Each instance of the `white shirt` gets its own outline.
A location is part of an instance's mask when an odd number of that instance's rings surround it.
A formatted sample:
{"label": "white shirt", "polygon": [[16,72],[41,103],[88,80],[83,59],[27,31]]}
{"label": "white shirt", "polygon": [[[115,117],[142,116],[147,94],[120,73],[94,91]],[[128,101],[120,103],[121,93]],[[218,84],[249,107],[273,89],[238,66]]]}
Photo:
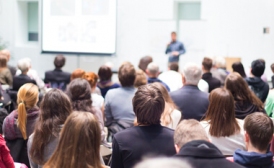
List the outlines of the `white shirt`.
{"label": "white shirt", "polygon": [[181,112],[178,110],[176,109],[175,108],[171,114],[171,116],[172,122],[168,125],[166,126],[168,127],[174,130],[175,130],[180,121],[181,117]]}
{"label": "white shirt", "polygon": [[100,109],[102,109],[102,108],[104,104],[104,98],[100,95],[97,94],[97,93],[93,93],[91,94],[92,100],[92,106],[97,107]]}
{"label": "white shirt", "polygon": [[210,135],[209,133],[210,123],[209,125],[208,121],[202,121],[200,122],[201,124],[204,128],[207,133],[209,139],[211,143],[218,147],[218,148],[223,154],[224,155],[233,155],[236,149],[238,149],[245,150],[246,144],[245,146],[244,131],[243,127],[244,121],[242,120],[237,119],[237,121],[240,127],[240,132],[236,134],[232,135],[228,137],[215,137]]}
{"label": "white shirt", "polygon": [[205,80],[201,79],[200,78],[198,85],[199,90],[200,90],[207,93],[209,92],[209,86],[207,82]]}
{"label": "white shirt", "polygon": [[172,70],[168,70],[168,71],[162,73],[158,76],[158,80],[159,79],[163,82],[169,86],[170,90],[170,92],[177,90],[181,88],[183,84],[182,83],[182,76],[181,74],[177,72]]}

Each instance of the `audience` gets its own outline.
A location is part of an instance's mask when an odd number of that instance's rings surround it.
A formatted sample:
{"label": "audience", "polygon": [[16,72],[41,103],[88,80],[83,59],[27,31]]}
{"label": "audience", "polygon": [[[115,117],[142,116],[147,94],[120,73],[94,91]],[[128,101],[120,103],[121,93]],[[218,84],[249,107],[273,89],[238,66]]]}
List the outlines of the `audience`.
{"label": "audience", "polygon": [[141,58],[139,62],[139,66],[138,64],[139,69],[143,70],[143,72],[147,72],[146,71],[148,64],[151,64],[149,63],[153,62],[153,58],[150,56],[145,56]]}
{"label": "audience", "polygon": [[96,118],[93,114],[84,112],[73,112],[67,119],[61,132],[60,140],[56,149],[53,154],[43,168],[104,168],[100,160],[100,143],[101,139],[100,136],[101,132],[100,127]]}
{"label": "audience", "polygon": [[7,60],[6,56],[2,55],[0,55],[0,83],[3,85],[7,85],[12,86],[13,80],[12,74],[11,73],[7,66]]}
{"label": "audience", "polygon": [[272,65],[271,63],[271,68],[273,75],[271,79],[272,83],[272,88],[274,88],[274,62]]}
{"label": "audience", "polygon": [[257,98],[255,94],[249,89],[247,84],[243,78],[237,73],[233,72],[234,73],[229,74],[226,80],[225,84],[225,88],[230,91],[234,98],[235,106],[235,117],[239,119],[243,119],[248,115],[255,112],[264,112],[265,114],[264,105],[259,98]]}
{"label": "audience", "polygon": [[206,56],[203,60],[202,64],[202,68],[203,72],[202,79],[206,81],[208,83],[209,87],[209,92],[210,92],[216,88],[217,88],[221,87],[221,82],[217,78],[213,77],[211,72],[209,71],[211,71],[213,62],[212,59],[211,59],[207,57]]}
{"label": "audience", "polygon": [[65,91],[66,87],[69,83],[70,82],[70,78],[71,74],[67,72],[62,71],[63,66],[65,65],[66,59],[63,55],[57,55],[54,60],[54,63],[55,69],[50,71],[45,72],[45,80],[44,78],[45,83],[49,83],[51,88],[57,88],[62,90]]}
{"label": "audience", "polygon": [[[262,80],[267,83],[268,82],[267,77],[265,73],[263,73],[261,77]],[[266,64],[264,59],[260,58],[262,59],[257,59],[260,60],[264,65],[265,67],[265,63]]]}
{"label": "audience", "polygon": [[197,65],[192,63],[188,63],[183,69],[183,78],[182,76],[183,83],[183,87],[180,89],[176,91],[170,93],[170,95],[172,99],[182,113],[182,117],[185,119],[195,119],[199,121],[201,120],[207,110],[209,102],[208,99],[208,93],[205,93],[199,90],[197,86],[200,80],[202,75],[202,71],[200,67]]}
{"label": "audience", "polygon": [[111,167],[116,168],[130,168],[141,160],[145,156],[149,155],[156,156],[171,156],[175,154],[173,135],[174,131],[166,127],[160,126],[162,113],[164,112],[165,106],[165,101],[163,96],[160,90],[156,87],[150,84],[148,85],[140,86],[137,91],[132,101],[135,114],[136,114],[138,126],[132,127],[124,130],[114,135],[112,144],[113,148],[112,159]]}
{"label": "audience", "polygon": [[40,105],[40,112],[39,117],[35,125],[34,133],[29,137],[28,144],[28,153],[30,164],[32,168],[42,168],[45,163],[50,158],[58,144],[59,140],[59,134],[63,125],[65,121],[72,111],[71,103],[67,95],[61,91],[57,89],[53,89],[46,93]]}
{"label": "audience", "polygon": [[232,66],[233,72],[237,72],[238,73],[243,77],[241,78],[246,78],[247,77],[245,71],[243,64],[240,62],[236,62],[232,64]]}
{"label": "audience", "polygon": [[[8,63],[9,61],[11,56],[10,52],[6,49],[0,51],[0,55],[2,55],[6,56],[7,60]],[[15,75],[17,70],[16,67],[9,65],[7,65],[7,66],[11,73],[14,78]]]}
{"label": "audience", "polygon": [[207,134],[203,128],[198,121],[192,119],[188,120],[183,120],[177,127],[174,134],[174,141],[177,154],[173,158],[178,158],[189,163],[192,167],[199,168],[220,168],[218,167],[227,168],[238,168],[243,167],[229,161],[223,156],[221,152],[214,144],[210,143]]}
{"label": "audience", "polygon": [[145,72],[140,69],[139,69],[137,70],[136,71],[136,77],[134,83],[134,87],[137,88],[140,86],[148,84],[147,83],[147,77],[145,73]]}
{"label": "audience", "polygon": [[264,103],[267,97],[269,91],[269,87],[268,83],[264,82],[261,78],[262,74],[263,75],[265,68],[265,63],[258,59],[259,60],[254,60],[251,65],[251,76],[247,78],[246,79],[246,80],[248,84],[251,89],[262,102]]}
{"label": "audience", "polygon": [[267,98],[265,104],[265,110],[268,116],[274,118],[274,89],[270,90]]}
{"label": "audience", "polygon": [[135,166],[133,167],[136,168],[192,168],[187,162],[179,160],[180,159],[168,158],[160,158],[162,157],[158,158],[147,159],[143,161]]}
{"label": "audience", "polygon": [[267,168],[272,168],[274,167],[273,160],[273,153],[268,150],[270,142],[272,141],[274,128],[273,130],[273,122],[269,117],[264,114],[260,113],[254,113],[247,116],[244,121],[245,138],[246,146],[247,151],[239,150],[241,149],[236,150],[233,156],[235,162],[244,166],[248,168],[260,167]]}
{"label": "audience", "polygon": [[217,78],[221,83],[221,86],[224,86],[225,80],[227,76],[227,72],[222,68],[225,68],[226,64],[226,61],[224,57],[214,57],[213,59],[213,63],[212,67],[210,71],[211,72],[213,77]]}
{"label": "audience", "polygon": [[147,66],[146,73],[148,77],[148,79],[147,79],[149,84],[151,83],[158,82],[165,86],[168,91],[170,91],[170,89],[167,84],[162,81],[159,79],[158,78],[159,72],[160,74],[159,70],[159,66],[155,63],[153,62],[151,63]]}
{"label": "audience", "polygon": [[243,121],[235,118],[234,102],[232,94],[228,90],[221,88],[217,88],[210,93],[209,100],[209,106],[204,119],[201,123],[208,135],[209,139],[213,144],[219,148],[223,155],[232,155],[236,149],[245,149],[243,124]]}
{"label": "audience", "polygon": [[17,65],[19,70],[21,71],[21,74],[17,76],[14,76],[13,81],[13,83],[12,90],[17,91],[21,88],[20,87],[27,83],[32,83],[36,85],[36,81],[30,78],[27,74],[29,70],[29,66],[27,62],[24,61],[24,59],[20,59],[22,60],[19,60]]}
{"label": "audience", "polygon": [[170,91],[174,91],[180,89],[182,86],[182,76],[179,72],[179,68],[178,63],[175,62],[169,63],[168,71],[162,73],[157,77],[166,84],[167,84],[170,89]]}
{"label": "audience", "polygon": [[100,90],[103,97],[104,99],[106,94],[110,89],[119,88],[120,86],[120,85],[116,83],[114,83],[111,81],[112,75],[112,71],[110,67],[105,65],[104,65],[100,67],[98,72],[99,80],[98,84],[97,85]]}

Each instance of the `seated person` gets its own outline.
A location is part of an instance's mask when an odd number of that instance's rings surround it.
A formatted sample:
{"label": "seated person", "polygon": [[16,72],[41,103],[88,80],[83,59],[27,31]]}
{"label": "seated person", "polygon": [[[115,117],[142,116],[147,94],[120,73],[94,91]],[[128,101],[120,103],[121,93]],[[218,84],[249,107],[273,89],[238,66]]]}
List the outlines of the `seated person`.
{"label": "seated person", "polygon": [[13,80],[12,74],[11,73],[7,66],[7,60],[6,56],[2,55],[0,55],[0,83],[3,85],[7,85],[12,86]]}
{"label": "seated person", "polygon": [[274,88],[274,63],[272,64],[271,65],[271,69],[273,73],[273,75],[271,79],[272,83],[272,88]]}
{"label": "seated person", "polygon": [[260,167],[265,168],[272,168],[274,167],[273,160],[273,154],[269,151],[268,150],[269,145],[273,137],[273,121],[266,115],[262,113],[255,113],[248,115],[245,119],[244,123],[245,137],[246,147],[247,151],[241,150],[240,149],[236,150],[233,156],[235,162],[244,166],[248,168]]}
{"label": "seated person", "polygon": [[136,114],[138,126],[135,126],[124,130],[114,135],[112,144],[113,148],[112,159],[111,167],[116,168],[131,168],[137,163],[145,156],[149,155],[156,156],[171,156],[175,154],[175,151],[173,137],[174,131],[168,128],[161,125],[161,117],[163,112],[165,108],[165,101],[163,96],[160,90],[156,87],[148,84],[139,87],[132,101],[135,114]]}
{"label": "seated person", "polygon": [[188,120],[183,120],[177,127],[174,134],[174,141],[177,154],[173,157],[186,161],[193,167],[198,168],[220,168],[218,167],[227,168],[239,168],[243,167],[227,160],[222,154],[222,153],[216,146],[209,142],[209,140],[205,131],[198,121],[193,119]]}
{"label": "seated person", "polygon": [[30,78],[27,74],[29,70],[29,66],[27,62],[22,59],[20,60],[19,60],[17,65],[19,70],[22,72],[20,75],[14,77],[13,80],[14,82],[13,83],[12,90],[17,91],[21,88],[20,87],[27,83],[32,83],[36,85],[36,81]]}
{"label": "seated person", "polygon": [[149,63],[153,62],[153,58],[150,56],[145,56],[141,58],[139,62],[138,68],[142,70],[144,72],[146,72],[147,67]]}
{"label": "seated person", "polygon": [[[9,62],[11,55],[9,51],[10,50],[5,49],[0,51],[0,56],[1,54],[5,56],[6,56],[7,60],[7,62]],[[8,64],[7,66],[11,73],[14,78],[15,75],[17,70],[16,67],[12,66]]]}
{"label": "seated person", "polygon": [[148,84],[147,83],[147,77],[144,71],[140,69],[136,70],[136,76],[134,84],[134,87],[138,88],[140,86]]}
{"label": "seated person", "polygon": [[159,79],[158,78],[159,72],[160,74],[159,70],[159,66],[155,63],[153,62],[149,64],[148,65],[148,66],[146,70],[146,73],[148,77],[148,83],[151,83],[158,82],[165,86],[168,91],[170,91],[170,89],[168,85]]}
{"label": "seated person", "polygon": [[225,69],[226,65],[226,61],[224,57],[214,57],[213,60],[213,65],[210,72],[211,72],[213,77],[217,78],[221,83],[221,86],[224,86],[225,80],[228,74],[227,73]]}
{"label": "seated person", "polygon": [[212,61],[213,63],[212,59],[211,59],[207,57],[206,56],[203,60],[202,64],[202,68],[203,72],[202,79],[206,81],[208,83],[209,87],[209,92],[210,92],[216,88],[222,87],[221,86],[221,82],[217,78],[213,77],[211,72],[210,72],[212,68]]}
{"label": "seated person", "polygon": [[49,83],[51,88],[58,88],[64,91],[66,88],[67,84],[69,84],[70,80],[70,76],[71,74],[67,72],[62,71],[62,67],[65,65],[66,59],[63,55],[57,55],[54,60],[55,69],[51,71],[47,71],[45,74],[45,80],[44,78],[45,83]]}
{"label": "seated person", "polygon": [[254,60],[251,65],[251,73],[250,77],[246,78],[246,80],[248,84],[251,89],[262,102],[264,103],[267,97],[269,91],[269,87],[268,83],[264,82],[261,78],[265,70],[265,63],[260,60]]}

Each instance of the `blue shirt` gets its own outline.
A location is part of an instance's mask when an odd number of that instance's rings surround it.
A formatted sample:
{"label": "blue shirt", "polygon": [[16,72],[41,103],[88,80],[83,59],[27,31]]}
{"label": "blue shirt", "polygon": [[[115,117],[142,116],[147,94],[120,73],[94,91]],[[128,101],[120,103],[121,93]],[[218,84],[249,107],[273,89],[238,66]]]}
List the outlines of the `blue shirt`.
{"label": "blue shirt", "polygon": [[[167,48],[165,53],[169,55],[169,62],[179,62],[179,56],[185,53],[186,52],[184,47],[183,43],[182,43],[178,41],[175,41],[171,43]],[[170,54],[174,51],[178,51],[179,53],[179,55],[178,56],[174,56]]]}

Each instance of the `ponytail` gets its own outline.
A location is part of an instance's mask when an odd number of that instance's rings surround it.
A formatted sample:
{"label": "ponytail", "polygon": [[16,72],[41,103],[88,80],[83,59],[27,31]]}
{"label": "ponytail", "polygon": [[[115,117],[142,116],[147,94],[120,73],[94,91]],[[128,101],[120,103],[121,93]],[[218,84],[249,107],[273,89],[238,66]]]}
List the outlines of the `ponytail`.
{"label": "ponytail", "polygon": [[20,102],[18,106],[18,116],[17,125],[20,130],[22,134],[24,140],[25,139],[26,141],[27,137],[26,127],[27,117],[27,113],[26,109],[25,104],[24,102]]}

